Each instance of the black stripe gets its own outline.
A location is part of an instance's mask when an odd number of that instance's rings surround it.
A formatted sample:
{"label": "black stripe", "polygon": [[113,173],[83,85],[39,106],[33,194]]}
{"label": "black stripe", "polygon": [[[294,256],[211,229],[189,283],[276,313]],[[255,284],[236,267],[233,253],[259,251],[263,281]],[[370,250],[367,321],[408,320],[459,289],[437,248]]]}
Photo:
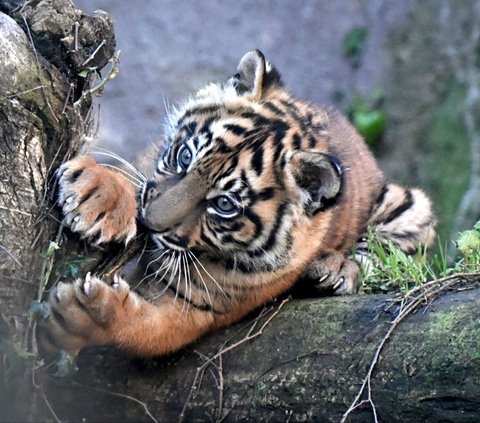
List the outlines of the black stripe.
{"label": "black stripe", "polygon": [[248,208],[244,210],[244,216],[248,218],[254,225],[255,226],[255,230],[253,239],[256,239],[261,233],[263,229],[263,224],[260,218],[254,213],[249,209]]}
{"label": "black stripe", "polygon": [[263,190],[256,194],[255,199],[257,201],[266,201],[272,198],[275,194],[275,188],[271,187],[270,187],[263,189]]}
{"label": "black stripe", "polygon": [[408,188],[406,191],[405,189],[405,199],[403,203],[399,206],[390,212],[386,219],[380,222],[381,223],[386,224],[397,218],[401,215],[413,205],[413,197],[411,192]]}
{"label": "black stripe", "polygon": [[101,220],[104,218],[105,214],[105,212],[101,212],[101,214],[100,212],[95,220],[95,223],[93,224],[96,224]]}
{"label": "black stripe", "polygon": [[277,211],[275,222],[268,238],[262,246],[263,250],[268,251],[276,244],[278,233],[280,227],[287,210],[288,210],[288,203],[284,202],[279,207]]}
{"label": "black stripe", "polygon": [[84,169],[80,169],[73,172],[68,179],[71,184],[75,183],[80,176],[83,172]]}
{"label": "black stripe", "polygon": [[98,188],[97,186],[94,186],[80,199],[79,204],[80,204],[87,201],[97,192]]}
{"label": "black stripe", "polygon": [[176,127],[183,125],[184,121],[189,117],[193,115],[197,115],[213,113],[217,113],[219,109],[219,106],[201,106],[199,107],[193,108],[186,111],[182,117],[177,121]]}
{"label": "black stripe", "polygon": [[279,108],[274,104],[271,102],[266,102],[265,104],[264,102],[264,107],[276,114],[280,116],[284,116],[285,115],[284,111]]}
{"label": "black stripe", "polygon": [[282,104],[288,109],[289,114],[295,121],[300,127],[303,133],[305,134],[309,132],[309,128],[307,126],[304,118],[300,114],[298,109],[294,103],[290,101],[285,100],[281,100]]}
{"label": "black stripe", "polygon": [[389,190],[389,185],[387,184],[385,184],[382,188],[378,197],[375,204],[378,205],[380,205],[384,200],[386,195]]}
{"label": "black stripe", "polygon": [[251,165],[258,176],[260,176],[263,170],[263,155],[264,151],[263,146],[259,145],[255,150],[251,159]]}
{"label": "black stripe", "polygon": [[296,132],[293,136],[293,149],[298,150],[302,149],[301,148],[301,138],[299,134],[297,133]]}
{"label": "black stripe", "polygon": [[195,132],[197,125],[198,124],[194,121],[191,121],[191,122],[184,124],[177,132],[179,133],[183,131],[186,132],[187,136],[187,137],[191,137]]}
{"label": "black stripe", "polygon": [[243,135],[247,130],[246,128],[236,124],[225,124],[224,127],[226,129],[234,134],[238,136]]}

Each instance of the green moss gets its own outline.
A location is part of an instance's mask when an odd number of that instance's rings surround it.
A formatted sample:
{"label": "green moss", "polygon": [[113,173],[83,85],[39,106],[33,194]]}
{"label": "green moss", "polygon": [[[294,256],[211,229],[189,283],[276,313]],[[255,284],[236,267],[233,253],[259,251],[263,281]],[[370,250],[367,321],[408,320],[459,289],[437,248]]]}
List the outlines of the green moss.
{"label": "green moss", "polygon": [[452,81],[445,92],[443,100],[435,109],[430,111],[431,118],[427,130],[421,153],[423,158],[420,173],[422,186],[428,191],[436,205],[436,210],[439,220],[438,231],[442,239],[449,239],[454,217],[464,192],[468,186],[470,171],[469,167],[470,161],[469,143],[463,120],[462,111],[464,106],[466,93],[464,87],[456,81]]}
{"label": "green moss", "polygon": [[443,354],[439,358],[445,363],[431,363],[433,364],[464,363],[474,360],[480,361],[480,349],[478,346],[478,333],[476,337],[476,322],[471,321],[468,317],[466,308],[464,315],[462,307],[455,310],[437,315],[431,314],[434,320],[431,324],[427,336],[427,341],[437,345],[447,345],[450,347],[444,351],[448,354]]}

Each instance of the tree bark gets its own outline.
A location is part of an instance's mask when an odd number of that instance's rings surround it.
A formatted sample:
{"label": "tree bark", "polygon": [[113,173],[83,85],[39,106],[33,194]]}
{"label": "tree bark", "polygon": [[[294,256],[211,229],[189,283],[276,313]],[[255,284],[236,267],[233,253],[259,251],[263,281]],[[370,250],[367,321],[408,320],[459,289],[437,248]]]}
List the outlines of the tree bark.
{"label": "tree bark", "polygon": [[[91,88],[98,85],[93,76],[113,57],[115,45],[111,19],[103,12],[89,18],[66,0],[30,1],[20,9],[14,0],[0,1],[0,19],[0,358],[0,421],[215,421],[339,421],[358,391],[376,350],[394,318],[394,311],[384,312],[387,297],[379,295],[291,300],[280,309],[276,303],[258,319],[254,316],[244,322],[205,337],[193,346],[167,357],[151,360],[133,359],[113,350],[97,349],[83,352],[78,359],[79,370],[74,376],[60,377],[60,373],[68,373],[67,360],[45,364],[35,354],[29,303],[40,298],[46,282],[53,283],[67,257],[73,257],[79,252],[64,241],[50,195],[54,168],[81,147],[91,128]],[[480,358],[479,345],[480,289],[447,294],[398,326],[381,354],[371,381],[371,396],[380,421],[475,422],[480,418]],[[348,421],[373,421],[371,407],[367,403],[353,412]],[[92,73],[85,78],[85,69]]]}
{"label": "tree bark", "polygon": [[[74,379],[50,381],[45,390],[52,408],[61,421],[156,421],[162,422],[187,421],[202,421],[309,422],[339,422],[356,395],[371,363],[376,349],[394,317],[394,312],[383,313],[387,297],[379,295],[360,295],[336,298],[292,300],[266,325],[262,334],[250,341],[244,341],[254,318],[206,337],[196,344],[168,357],[151,360],[132,359],[119,353],[97,349],[82,353],[78,361],[79,371]],[[399,326],[382,352],[371,382],[371,394],[380,422],[478,422],[480,410],[480,353],[478,340],[480,315],[480,288],[475,290],[448,294],[434,302],[427,310],[419,310]],[[372,409],[366,405],[353,412],[347,422],[373,422]],[[239,345],[227,351],[205,368],[202,379],[196,381],[197,389],[192,391],[198,369],[211,357],[237,343]],[[277,304],[257,322],[255,333],[278,308]]]}

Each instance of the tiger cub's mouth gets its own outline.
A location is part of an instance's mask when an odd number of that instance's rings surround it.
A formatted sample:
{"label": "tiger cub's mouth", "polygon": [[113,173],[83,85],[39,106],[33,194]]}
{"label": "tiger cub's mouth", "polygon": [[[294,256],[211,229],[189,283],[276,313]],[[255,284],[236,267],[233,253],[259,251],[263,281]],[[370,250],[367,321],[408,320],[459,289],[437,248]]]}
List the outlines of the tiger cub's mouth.
{"label": "tiger cub's mouth", "polygon": [[154,241],[159,250],[163,251],[166,250],[179,251],[179,252],[188,250],[188,239],[185,237],[178,237],[166,235],[155,231],[149,230],[149,234],[150,238]]}

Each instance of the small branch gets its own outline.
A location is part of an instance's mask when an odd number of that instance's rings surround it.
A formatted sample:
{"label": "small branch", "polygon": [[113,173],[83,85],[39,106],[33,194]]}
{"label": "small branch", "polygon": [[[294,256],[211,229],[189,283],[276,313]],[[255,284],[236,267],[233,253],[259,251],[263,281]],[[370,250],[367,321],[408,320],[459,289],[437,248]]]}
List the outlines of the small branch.
{"label": "small branch", "polygon": [[79,22],[77,21],[75,21],[74,26],[74,52],[77,52],[78,50],[78,40]]}
{"label": "small branch", "polygon": [[4,251],[19,267],[23,267],[22,265],[16,257],[5,247],[1,244],[0,245],[0,249]]}
{"label": "small branch", "polygon": [[56,413],[53,409],[48,400],[45,394],[42,391],[42,397],[50,412],[57,423],[61,423],[61,421]]}
{"label": "small branch", "polygon": [[20,92],[9,95],[4,98],[10,99],[15,98],[20,96],[37,90],[46,88],[46,86],[42,85],[40,85],[33,88]]}
{"label": "small branch", "polygon": [[10,208],[8,208],[4,206],[0,206],[0,209],[8,211],[12,213],[12,214],[15,213],[21,214],[26,216],[33,217],[33,215],[32,214],[21,210]]}
{"label": "small branch", "polygon": [[108,390],[92,386],[75,383],[74,384],[83,388],[87,388],[103,393],[115,396],[129,400],[134,402],[140,405],[144,410],[146,415],[155,423],[160,423],[150,411],[146,403],[134,397],[129,395]]}
{"label": "small branch", "polygon": [[119,65],[121,52],[119,49],[108,62],[111,64],[106,76],[97,84],[91,88],[83,91],[81,96],[74,104],[74,108],[79,108],[87,98],[91,98],[91,96],[101,90],[109,81],[114,79],[117,75],[119,70],[118,65]]}
{"label": "small branch", "polygon": [[91,61],[95,58],[96,55],[102,47],[106,44],[106,40],[104,38],[101,43],[99,45],[89,57],[83,62],[81,66],[85,66]]}

